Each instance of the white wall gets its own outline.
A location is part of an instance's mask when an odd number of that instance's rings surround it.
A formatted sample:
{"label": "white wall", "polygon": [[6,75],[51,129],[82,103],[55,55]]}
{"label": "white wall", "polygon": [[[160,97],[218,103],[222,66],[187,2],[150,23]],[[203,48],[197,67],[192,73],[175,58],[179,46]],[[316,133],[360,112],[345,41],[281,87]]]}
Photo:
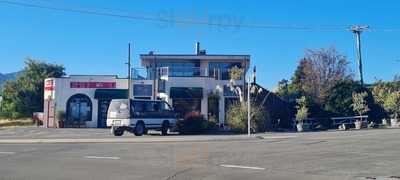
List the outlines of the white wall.
{"label": "white wall", "polygon": [[[72,96],[76,94],[82,94],[86,95],[91,99],[92,105],[92,120],[85,123],[87,127],[97,127],[98,111],[98,103],[97,99],[94,99],[94,95],[96,88],[70,88],[70,82],[116,82],[116,89],[127,89],[128,84],[126,79],[119,79],[114,76],[70,76],[72,77],[58,78],[48,78],[54,80],[55,88],[53,92],[49,91],[45,91],[44,95],[45,99],[49,96],[54,98],[56,107],[55,112],[60,111],[60,110],[66,112],[67,101]],[[158,96],[166,99],[171,105],[173,100],[169,98],[170,90],[171,87],[201,87],[203,90],[203,98],[201,102],[201,112],[207,119],[208,115],[208,99],[207,95],[211,92],[215,92],[220,95],[219,108],[219,123],[225,123],[225,106],[223,92],[223,86],[228,84],[230,80],[215,80],[214,78],[204,77],[169,77],[168,81],[166,81],[166,93],[159,93]],[[152,84],[153,80],[135,80],[132,84]],[[243,84],[244,80],[238,80],[237,84]]]}

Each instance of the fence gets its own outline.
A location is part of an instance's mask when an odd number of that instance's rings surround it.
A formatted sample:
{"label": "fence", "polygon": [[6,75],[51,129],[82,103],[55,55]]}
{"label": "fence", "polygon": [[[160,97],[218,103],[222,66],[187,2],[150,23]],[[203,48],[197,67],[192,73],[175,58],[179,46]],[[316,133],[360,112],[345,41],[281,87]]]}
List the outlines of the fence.
{"label": "fence", "polygon": [[366,115],[364,116],[357,116],[341,117],[337,117],[331,118],[332,122],[333,129],[334,128],[339,128],[337,127],[343,124],[350,125],[354,125],[355,121],[358,121],[356,120],[361,119],[362,124],[368,124],[368,116]]}

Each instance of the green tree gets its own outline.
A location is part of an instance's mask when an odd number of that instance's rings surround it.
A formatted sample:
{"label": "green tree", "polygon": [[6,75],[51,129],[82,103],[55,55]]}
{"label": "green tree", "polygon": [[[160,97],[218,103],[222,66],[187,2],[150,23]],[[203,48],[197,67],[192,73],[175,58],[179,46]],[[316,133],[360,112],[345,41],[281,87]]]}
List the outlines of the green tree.
{"label": "green tree", "polygon": [[307,106],[307,101],[305,96],[301,96],[303,97],[299,98],[296,100],[297,104],[296,109],[297,109],[296,116],[296,121],[301,124],[302,122],[303,124],[303,121],[307,119],[309,114],[309,110]]}
{"label": "green tree", "polygon": [[[307,96],[308,113],[315,117],[325,117],[329,115],[325,110],[332,110],[340,105],[331,103],[327,109],[325,107],[328,101],[332,102],[335,100],[331,96],[332,90],[338,87],[341,82],[352,81],[352,76],[346,56],[342,55],[334,48],[330,48],[326,49],[322,48],[323,49],[311,50],[306,50],[304,57],[299,62],[290,83],[283,81],[282,80],[278,86],[277,94],[283,99],[289,102],[294,110],[296,106],[296,99],[301,98],[301,96]],[[344,104],[344,106],[340,106],[341,112],[348,108],[349,102],[351,99],[351,91],[346,97],[347,100]]]}
{"label": "green tree", "polygon": [[21,75],[14,81],[9,81],[5,84],[3,92],[3,99],[1,107],[4,115],[5,113],[9,118],[30,117],[32,116],[33,112],[43,111],[44,91],[44,78],[56,77],[55,78],[65,75],[65,69],[62,65],[51,64],[28,58],[25,62],[25,67]]}
{"label": "green tree", "polygon": [[354,112],[352,108],[349,108],[353,102],[352,96],[353,92],[359,92],[363,90],[362,86],[357,82],[349,80],[350,81],[344,81],[340,82],[333,87],[329,92],[324,108],[325,110],[335,116],[353,116]]}
{"label": "green tree", "polygon": [[359,116],[361,116],[366,113],[370,110],[367,103],[366,98],[368,95],[368,93],[367,92],[364,92],[360,93],[353,93],[352,97],[353,101],[352,105],[353,110],[359,114]]}
{"label": "green tree", "polygon": [[[227,112],[227,123],[231,128],[239,131],[240,132],[246,132],[247,130],[247,108],[245,104],[240,102],[232,105],[230,107]],[[252,104],[251,109],[251,128],[256,131],[265,131],[265,123],[267,123],[268,115],[268,113],[264,110],[262,106],[259,106],[255,104]]]}
{"label": "green tree", "polygon": [[391,114],[394,119],[397,119],[400,113],[400,91],[397,91],[390,93],[387,97],[384,103],[384,107],[386,111],[387,111]]}
{"label": "green tree", "polygon": [[338,83],[345,80],[351,79],[351,76],[348,64],[347,57],[342,55],[333,48],[327,48],[329,49],[309,50],[306,51],[304,60],[305,62],[302,69],[304,77],[299,80],[301,90],[315,102],[320,105],[324,104],[330,90]]}

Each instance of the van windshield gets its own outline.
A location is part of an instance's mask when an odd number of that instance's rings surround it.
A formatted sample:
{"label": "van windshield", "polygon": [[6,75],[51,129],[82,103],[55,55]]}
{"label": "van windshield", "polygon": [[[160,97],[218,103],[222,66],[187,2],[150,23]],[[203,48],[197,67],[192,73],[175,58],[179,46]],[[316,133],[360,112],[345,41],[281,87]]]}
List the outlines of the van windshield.
{"label": "van windshield", "polygon": [[128,100],[126,99],[127,100],[123,99],[125,100],[112,100],[109,106],[108,113],[108,118],[128,118],[130,117],[129,114]]}

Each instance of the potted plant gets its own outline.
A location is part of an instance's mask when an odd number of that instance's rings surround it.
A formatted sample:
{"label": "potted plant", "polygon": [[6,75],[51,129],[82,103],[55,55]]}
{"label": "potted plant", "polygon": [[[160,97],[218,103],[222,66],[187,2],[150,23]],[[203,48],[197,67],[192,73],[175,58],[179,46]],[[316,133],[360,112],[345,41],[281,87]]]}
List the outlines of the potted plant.
{"label": "potted plant", "polygon": [[392,128],[393,127],[398,127],[398,116],[400,113],[400,91],[396,91],[389,94],[386,99],[384,105],[385,110],[389,112],[391,116],[390,123]]}
{"label": "potted plant", "polygon": [[305,96],[302,96],[302,97],[296,100],[297,104],[296,109],[297,107],[296,118],[296,124],[297,130],[298,132],[302,132],[309,129],[309,127],[305,125],[304,121],[308,118],[309,113],[308,111],[307,104]]}
{"label": "potted plant", "polygon": [[363,92],[361,93],[354,93],[352,94],[352,98],[353,102],[351,106],[352,106],[354,111],[357,112],[360,117],[360,119],[357,119],[354,124],[355,124],[355,129],[361,129],[362,127],[363,118],[362,116],[370,110],[365,99],[368,95],[367,92]]}
{"label": "potted plant", "polygon": [[64,122],[66,117],[66,113],[64,111],[60,110],[61,111],[57,111],[57,115],[56,119],[57,117],[58,128],[64,128]]}

